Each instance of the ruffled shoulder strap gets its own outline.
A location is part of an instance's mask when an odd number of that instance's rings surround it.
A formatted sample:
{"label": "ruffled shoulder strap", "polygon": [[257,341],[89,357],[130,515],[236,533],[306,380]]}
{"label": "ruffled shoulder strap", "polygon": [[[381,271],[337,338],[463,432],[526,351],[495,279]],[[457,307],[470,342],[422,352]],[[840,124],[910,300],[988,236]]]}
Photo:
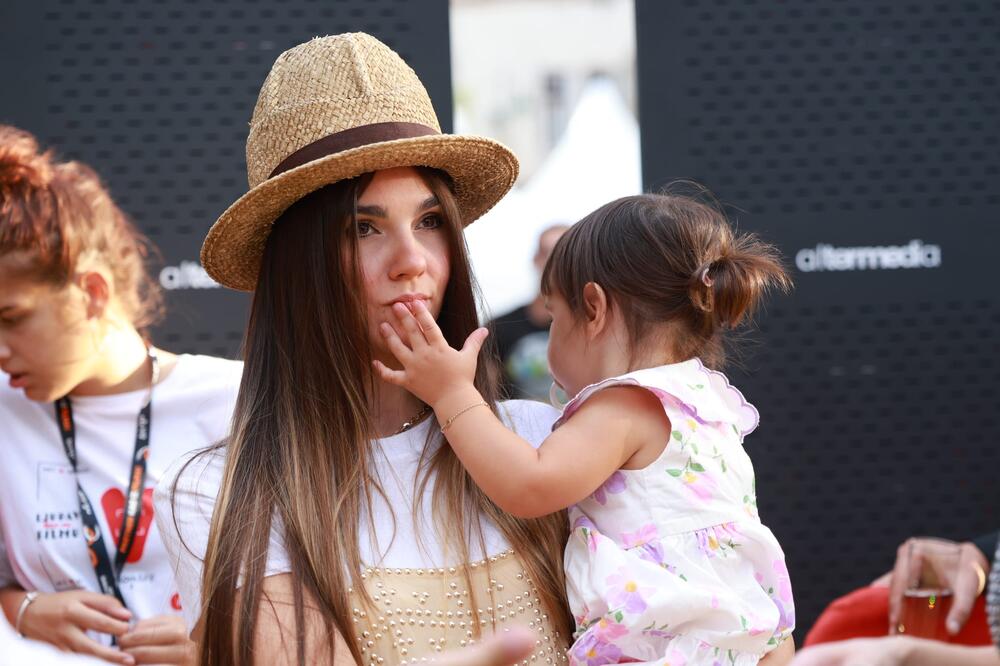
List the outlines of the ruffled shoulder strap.
{"label": "ruffled shoulder strap", "polygon": [[698,357],[684,362],[635,371],[624,375],[603,380],[581,390],[566,406],[560,419],[554,424],[553,429],[558,428],[575,413],[586,400],[600,390],[613,386],[642,386],[663,400],[672,398],[686,414],[701,423],[730,423],[741,440],[755,429],[759,422],[759,414],[756,408],[748,402],[740,391],[731,385],[728,379],[723,373],[706,368]]}

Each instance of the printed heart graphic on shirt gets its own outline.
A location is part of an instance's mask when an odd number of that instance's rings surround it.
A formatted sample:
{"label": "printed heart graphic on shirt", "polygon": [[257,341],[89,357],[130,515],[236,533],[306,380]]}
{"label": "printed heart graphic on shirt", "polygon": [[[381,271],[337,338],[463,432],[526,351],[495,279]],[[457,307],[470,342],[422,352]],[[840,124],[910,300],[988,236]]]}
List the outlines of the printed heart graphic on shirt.
{"label": "printed heart graphic on shirt", "polygon": [[[124,494],[119,488],[111,488],[102,495],[101,502],[107,522],[112,532],[112,538],[117,547],[122,523],[125,512],[125,503],[126,499]],[[142,496],[142,511],[132,548],[126,563],[135,563],[141,559],[147,534],[153,519],[154,512],[152,500],[153,488],[146,488]]]}

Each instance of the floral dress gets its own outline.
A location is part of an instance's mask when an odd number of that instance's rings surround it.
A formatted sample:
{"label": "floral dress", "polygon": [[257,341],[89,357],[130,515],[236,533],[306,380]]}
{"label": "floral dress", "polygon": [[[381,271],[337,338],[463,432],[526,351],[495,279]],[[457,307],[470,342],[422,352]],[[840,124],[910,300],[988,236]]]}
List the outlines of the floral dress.
{"label": "floral dress", "polygon": [[569,510],[573,531],[564,556],[570,605],[578,626],[569,659],[574,664],[593,666],[612,663],[645,662],[674,666],[707,665],[750,666],[789,637],[795,625],[791,585],[782,550],[773,534],[759,520],[756,504],[753,468],[741,442],[758,425],[758,412],[722,374],[705,368],[698,358],[681,363],[641,370],[593,384],[579,393],[567,406],[556,428],[566,421],[591,395],[609,386],[641,386],[658,397],[671,424],[671,437],[659,458],[641,470],[618,470],[590,496]]}

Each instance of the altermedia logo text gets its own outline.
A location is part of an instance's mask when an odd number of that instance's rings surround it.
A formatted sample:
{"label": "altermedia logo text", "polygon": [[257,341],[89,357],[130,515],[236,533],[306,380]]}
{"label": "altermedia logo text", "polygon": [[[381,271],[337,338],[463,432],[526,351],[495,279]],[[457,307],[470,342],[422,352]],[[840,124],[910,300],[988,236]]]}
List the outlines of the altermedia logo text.
{"label": "altermedia logo text", "polygon": [[795,258],[796,267],[803,272],[910,269],[919,268],[939,268],[942,262],[942,248],[938,245],[926,244],[919,240],[911,240],[907,245],[839,247],[819,242],[814,248],[804,248],[798,251]]}

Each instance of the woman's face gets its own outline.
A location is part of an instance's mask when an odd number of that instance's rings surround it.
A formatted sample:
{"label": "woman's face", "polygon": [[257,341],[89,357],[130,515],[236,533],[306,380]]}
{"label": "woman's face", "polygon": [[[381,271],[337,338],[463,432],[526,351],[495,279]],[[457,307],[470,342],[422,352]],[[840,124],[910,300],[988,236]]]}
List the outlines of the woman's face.
{"label": "woman's face", "polygon": [[12,388],[23,390],[29,399],[42,402],[52,401],[67,394],[91,375],[96,358],[97,336],[94,321],[88,318],[85,292],[75,285],[60,287],[30,277],[24,269],[25,262],[16,255],[0,255],[0,369],[10,377],[4,378]]}
{"label": "woman's face", "polygon": [[366,296],[369,336],[373,349],[373,357],[394,368],[398,365],[378,331],[379,323],[395,321],[390,308],[395,303],[422,300],[435,317],[439,315],[450,274],[449,245],[441,204],[416,170],[409,168],[394,168],[376,172],[357,202],[358,261],[362,272]]}

